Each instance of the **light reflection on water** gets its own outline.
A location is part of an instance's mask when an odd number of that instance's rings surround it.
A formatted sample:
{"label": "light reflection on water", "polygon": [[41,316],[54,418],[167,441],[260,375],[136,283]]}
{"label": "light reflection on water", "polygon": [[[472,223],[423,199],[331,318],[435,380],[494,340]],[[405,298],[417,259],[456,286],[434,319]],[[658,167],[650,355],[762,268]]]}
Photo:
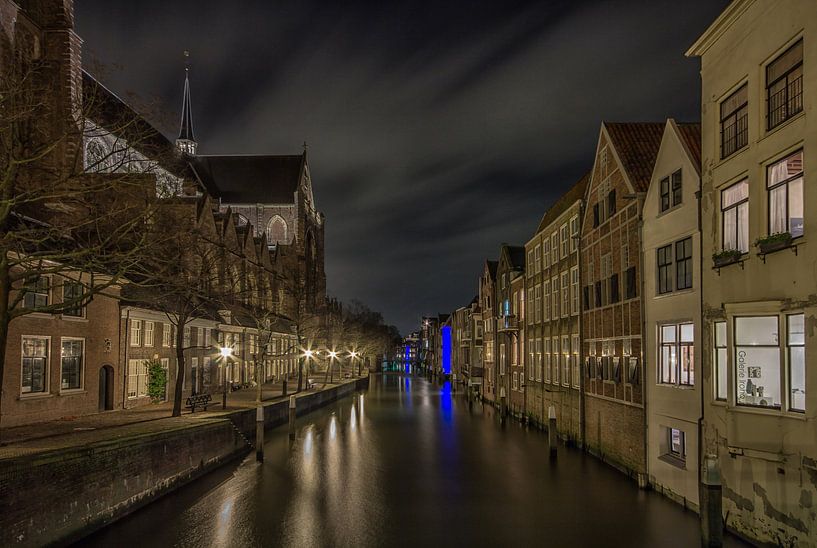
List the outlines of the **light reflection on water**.
{"label": "light reflection on water", "polygon": [[258,465],[252,454],[239,465],[221,469],[168,496],[86,540],[89,546],[457,546],[596,545],[603,530],[605,545],[648,546],[690,546],[698,544],[697,517],[655,494],[637,490],[635,483],[594,459],[562,447],[557,462],[549,462],[546,436],[511,421],[501,427],[492,408],[467,404],[462,391],[452,393],[450,383],[438,384],[396,373],[372,377],[370,389],[298,419],[295,440],[289,440],[287,426],[268,431],[264,464]]}

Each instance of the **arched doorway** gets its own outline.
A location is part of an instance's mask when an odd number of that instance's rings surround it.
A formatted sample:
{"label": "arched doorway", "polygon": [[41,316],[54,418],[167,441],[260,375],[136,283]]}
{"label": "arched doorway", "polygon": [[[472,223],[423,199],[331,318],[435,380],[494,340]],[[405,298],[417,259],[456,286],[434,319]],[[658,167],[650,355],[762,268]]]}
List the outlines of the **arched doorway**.
{"label": "arched doorway", "polygon": [[99,402],[98,407],[99,411],[113,410],[114,406],[114,371],[112,365],[103,365],[99,371]]}

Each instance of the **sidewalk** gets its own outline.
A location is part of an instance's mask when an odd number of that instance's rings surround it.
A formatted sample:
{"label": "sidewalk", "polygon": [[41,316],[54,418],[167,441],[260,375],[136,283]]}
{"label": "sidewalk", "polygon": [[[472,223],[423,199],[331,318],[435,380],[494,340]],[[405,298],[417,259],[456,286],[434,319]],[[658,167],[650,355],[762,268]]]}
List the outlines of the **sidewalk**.
{"label": "sidewalk", "polygon": [[[227,408],[222,410],[222,393],[213,393],[207,411],[197,411],[193,414],[183,407],[181,417],[172,417],[172,402],[147,405],[131,409],[113,411],[15,427],[0,429],[0,459],[27,453],[96,442],[104,439],[158,431],[167,428],[181,427],[197,420],[218,417],[224,413],[256,406],[257,388],[247,388],[227,393]],[[262,385],[262,402],[273,402],[282,398],[282,381]],[[311,390],[303,390],[300,395],[324,389],[323,379],[312,376],[317,385]],[[297,386],[297,378],[288,380],[288,396],[293,394]],[[333,383],[326,383],[325,387],[337,385],[341,380]]]}

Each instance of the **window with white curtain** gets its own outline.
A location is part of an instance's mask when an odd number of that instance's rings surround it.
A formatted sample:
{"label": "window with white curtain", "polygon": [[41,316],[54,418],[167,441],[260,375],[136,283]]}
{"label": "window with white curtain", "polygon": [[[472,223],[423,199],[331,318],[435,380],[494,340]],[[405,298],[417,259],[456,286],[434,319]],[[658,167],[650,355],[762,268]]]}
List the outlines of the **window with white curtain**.
{"label": "window with white curtain", "polygon": [[802,236],[804,231],[803,172],[803,150],[791,154],[785,158],[770,165],[767,169],[767,188],[769,196],[769,234],[773,234],[789,232],[793,238]]}
{"label": "window with white curtain", "polygon": [[722,250],[738,250],[745,253],[749,250],[748,222],[749,206],[749,187],[748,180],[743,180],[725,189],[721,193],[722,227]]}

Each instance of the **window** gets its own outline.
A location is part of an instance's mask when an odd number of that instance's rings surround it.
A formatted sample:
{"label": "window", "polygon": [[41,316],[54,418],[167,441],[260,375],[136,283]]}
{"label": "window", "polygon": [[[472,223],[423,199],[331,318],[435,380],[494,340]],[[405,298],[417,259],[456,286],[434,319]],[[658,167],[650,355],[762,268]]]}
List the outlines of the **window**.
{"label": "window", "polygon": [[141,397],[147,395],[147,384],[148,373],[147,360],[136,359],[128,360],[128,371],[127,398],[134,398]]}
{"label": "window", "polygon": [[534,250],[534,268],[536,273],[542,272],[541,271],[542,266],[541,261],[541,246],[537,245]]}
{"label": "window", "polygon": [[561,311],[562,317],[567,317],[570,313],[570,289],[569,272],[565,271],[561,273],[561,293],[562,297],[561,304]]}
{"label": "window", "polygon": [[767,168],[767,187],[769,195],[769,234],[789,232],[793,238],[802,236],[804,232],[803,172],[803,151],[801,150],[773,164]]}
{"label": "window", "polygon": [[715,344],[715,354],[714,358],[715,368],[715,396],[717,400],[727,401],[727,361],[726,322],[721,321],[714,324]]}
{"label": "window", "polygon": [[609,191],[607,199],[607,218],[611,218],[616,212],[616,191],[617,190],[613,189]]}
{"label": "window", "polygon": [[142,320],[131,320],[131,327],[130,331],[131,333],[131,337],[130,346],[141,346],[142,342]]}
{"label": "window", "polygon": [[613,273],[610,277],[609,284],[610,282],[610,302],[615,303],[619,302],[620,298],[620,292],[619,273]]}
{"label": "window", "polygon": [[555,320],[559,318],[559,277],[551,277],[551,286],[552,306],[551,319]]}
{"label": "window", "polygon": [[185,348],[189,347],[191,343],[191,328],[190,326],[186,326],[184,327],[183,336],[183,344]]}
{"label": "window", "polygon": [[154,322],[150,321],[145,321],[144,328],[144,345],[147,347],[153,347],[155,338],[154,335]]}
{"label": "window", "polygon": [[571,348],[572,356],[571,354],[572,374],[572,385],[577,388],[579,387],[580,371],[579,353],[580,339],[578,334],[573,334],[571,337]]}
{"label": "window", "polygon": [[543,244],[543,268],[550,268],[550,242],[548,238],[544,238]]}
{"label": "window", "polygon": [[737,405],[745,405],[780,408],[780,386],[780,357],[778,316],[760,316],[756,317],[735,317],[735,376]]}
{"label": "window", "polygon": [[63,338],[61,352],[61,389],[65,390],[78,389],[82,388],[82,381],[84,346],[84,340],[80,339],[69,339]]}
{"label": "window", "polygon": [[722,226],[722,250],[738,250],[744,253],[749,251],[748,222],[748,203],[749,197],[748,193],[749,187],[746,179],[725,189],[721,192]]}
{"label": "window", "polygon": [[553,371],[553,375],[552,379],[554,384],[559,384],[560,380],[560,361],[559,363],[560,356],[560,352],[559,337],[552,337],[551,341],[552,365]]}
{"label": "window", "polygon": [[693,275],[692,266],[692,238],[689,237],[675,243],[676,280],[676,289],[680,290],[687,289],[692,287],[692,279]]}
{"label": "window", "polygon": [[685,385],[690,386],[694,385],[694,330],[692,322],[683,324],[661,325],[659,329],[660,342],[659,371],[659,383],[664,384]]}
{"label": "window", "polygon": [[663,212],[682,203],[682,171],[678,170],[670,176],[663,178],[660,182],[660,193],[659,200],[660,212]]}
{"label": "window", "polygon": [[658,286],[658,293],[661,294],[669,293],[673,290],[672,271],[672,245],[667,245],[657,249]]}
{"label": "window", "polygon": [[83,295],[83,287],[81,283],[74,281],[65,281],[63,284],[63,302],[65,306],[62,312],[63,316],[74,317],[84,317],[84,308],[80,300]]}
{"label": "window", "polygon": [[167,323],[162,323],[162,347],[170,347],[172,338],[171,335],[171,326]]}
{"label": "window", "polygon": [[660,211],[663,212],[670,209],[671,205],[670,184],[670,178],[665,176],[660,182],[660,194],[659,198],[660,204]]}
{"label": "window", "polygon": [[533,269],[534,261],[533,256],[534,258],[533,250],[529,250],[527,253],[527,266],[526,264],[527,277],[531,277],[533,275],[534,267]]}
{"label": "window", "polygon": [[49,306],[50,281],[47,276],[40,276],[24,285],[24,290],[23,307],[30,309],[34,309]]}
{"label": "window", "polygon": [[543,320],[548,321],[550,318],[550,280],[543,280],[543,287],[542,296],[543,304],[542,308],[543,312]]}
{"label": "window", "polygon": [[535,352],[536,348],[536,341],[532,339],[528,339],[528,380],[533,381],[535,376],[536,370]]}
{"label": "window", "polygon": [[803,41],[799,40],[766,67],[767,117],[767,129],[771,129],[803,110]]}
{"label": "window", "polygon": [[790,393],[789,406],[790,410],[804,412],[806,390],[805,377],[805,343],[804,314],[795,314],[786,316],[787,326],[787,352],[789,387]]}
{"label": "window", "polygon": [[637,290],[636,267],[634,266],[630,266],[625,273],[626,281],[626,287],[625,298],[628,299],[635,298],[638,294]]}
{"label": "window", "polygon": [[560,235],[560,258],[563,259],[568,256],[569,244],[568,224],[562,224],[559,231]]}
{"label": "window", "polygon": [[536,380],[540,382],[542,381],[543,375],[542,367],[543,361],[542,351],[543,349],[543,342],[541,338],[536,340]]}
{"label": "window", "polygon": [[680,169],[672,174],[671,190],[672,194],[672,206],[674,207],[682,203],[682,172]]}
{"label": "window", "polygon": [[512,377],[512,387],[515,391],[519,389],[518,380],[518,373],[514,370]]}
{"label": "window", "polygon": [[577,215],[574,215],[570,220],[570,253],[574,252],[578,249],[579,231],[579,219]]}
{"label": "window", "polygon": [[[540,286],[530,287],[527,293],[527,305],[529,312],[527,319],[528,325],[533,325],[534,319],[538,322],[540,319],[540,312],[539,307],[534,304],[536,302],[541,298],[540,294]],[[535,298],[536,294],[539,296]]]}
{"label": "window", "polygon": [[551,259],[551,265],[556,265],[559,259],[559,252],[558,233],[554,231],[551,235],[551,248],[552,252]]}
{"label": "window", "polygon": [[535,320],[538,324],[541,320],[541,286],[537,285],[534,290],[535,299],[534,300],[535,303],[534,308],[534,312],[531,316],[535,316]]}
{"label": "window", "polygon": [[681,460],[685,460],[685,434],[682,430],[674,428],[667,428],[667,455]]}
{"label": "window", "polygon": [[500,372],[501,375],[505,375],[506,371],[506,347],[505,343],[500,343],[499,350]]}
{"label": "window", "polygon": [[612,253],[607,253],[601,257],[600,288],[599,303],[602,307],[610,303],[610,287],[609,280],[612,275]]}
{"label": "window", "polygon": [[549,383],[551,379],[551,341],[548,337],[543,339],[544,367],[544,381]]}
{"label": "window", "polygon": [[725,158],[747,145],[748,141],[748,88],[745,84],[720,103],[721,149],[721,158]]}
{"label": "window", "polygon": [[571,310],[571,314],[575,315],[579,314],[580,305],[579,298],[579,270],[577,265],[571,268],[570,272]]}
{"label": "window", "polygon": [[34,393],[43,393],[47,391],[48,360],[49,348],[49,338],[22,337],[22,368],[21,391],[23,394]]}
{"label": "window", "polygon": [[562,383],[564,386],[568,386],[570,381],[570,336],[561,336],[561,348],[562,352],[560,357],[562,368]]}

